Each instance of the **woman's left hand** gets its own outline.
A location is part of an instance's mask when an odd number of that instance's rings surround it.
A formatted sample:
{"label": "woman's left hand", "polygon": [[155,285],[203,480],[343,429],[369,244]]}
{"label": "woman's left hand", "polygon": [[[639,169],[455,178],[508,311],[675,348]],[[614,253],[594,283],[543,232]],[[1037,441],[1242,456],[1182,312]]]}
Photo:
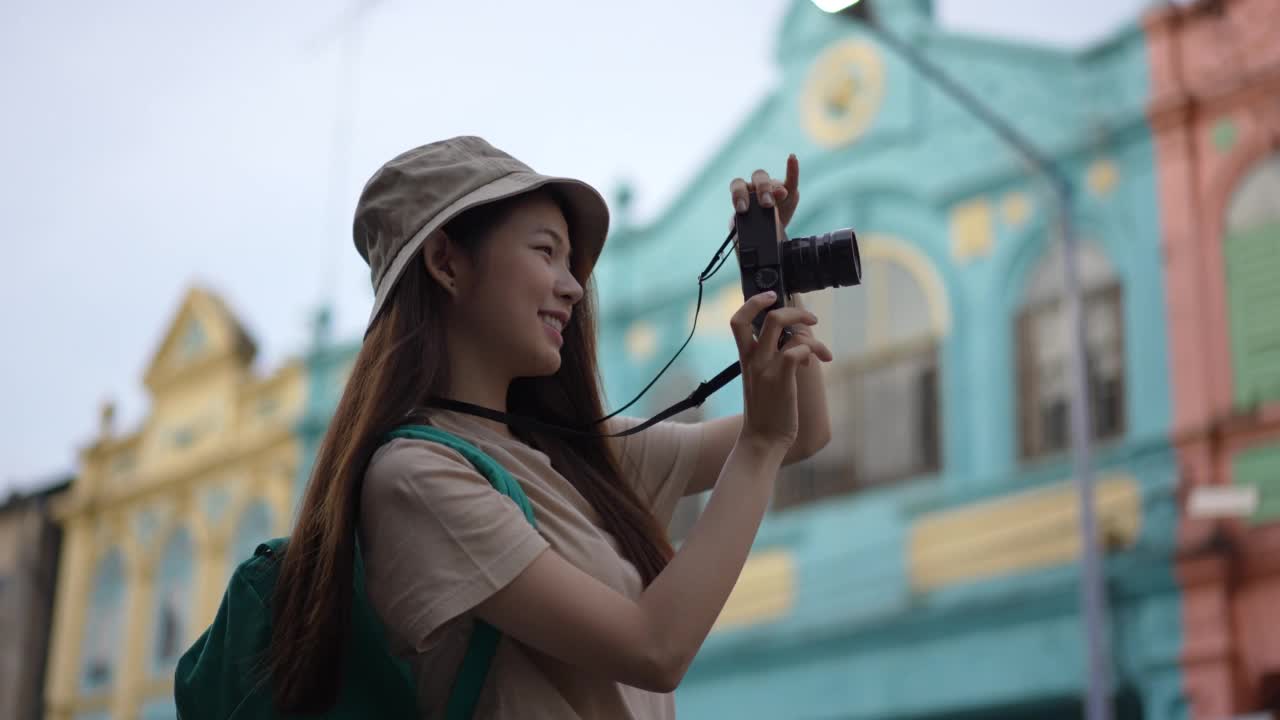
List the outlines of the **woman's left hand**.
{"label": "woman's left hand", "polygon": [[784,228],[793,216],[799,200],[799,164],[795,154],[790,154],[787,160],[785,181],[770,177],[766,171],[759,169],[754,172],[749,182],[741,178],[736,178],[730,183],[731,198],[736,212],[741,213],[747,210],[749,202],[749,193],[756,193],[759,204],[766,208],[777,207],[779,218]]}
{"label": "woman's left hand", "polygon": [[[824,362],[829,362],[833,361],[833,355],[829,348],[814,334],[812,326],[804,323],[789,326],[792,336],[786,346],[793,346],[797,344],[804,344],[809,346],[813,356]],[[791,295],[786,305],[807,310],[798,295]],[[808,367],[809,363],[807,359],[803,364]],[[812,317],[816,322],[816,314]]]}

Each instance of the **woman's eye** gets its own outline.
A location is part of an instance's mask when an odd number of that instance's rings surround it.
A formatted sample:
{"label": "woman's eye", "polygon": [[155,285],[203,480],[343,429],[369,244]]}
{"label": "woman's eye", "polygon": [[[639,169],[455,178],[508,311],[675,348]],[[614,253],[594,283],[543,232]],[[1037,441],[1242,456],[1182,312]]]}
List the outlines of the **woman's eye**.
{"label": "woman's eye", "polygon": [[554,247],[547,245],[549,246],[541,246],[536,249],[544,252],[549,256],[554,255]]}

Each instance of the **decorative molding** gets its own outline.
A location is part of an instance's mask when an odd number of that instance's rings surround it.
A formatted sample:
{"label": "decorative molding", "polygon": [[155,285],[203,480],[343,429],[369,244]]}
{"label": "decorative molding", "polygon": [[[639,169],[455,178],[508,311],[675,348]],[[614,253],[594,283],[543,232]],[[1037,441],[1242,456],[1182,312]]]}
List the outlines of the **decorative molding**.
{"label": "decorative molding", "polygon": [[[1079,555],[1078,498],[1074,482],[1068,481],[1043,488],[1004,496],[997,499],[923,515],[911,527],[908,553],[911,584],[916,591],[930,591],[977,580],[1019,574],[1072,562]],[[1100,476],[1095,488],[1099,530],[1104,545],[1114,548],[1129,547],[1136,541],[1142,521],[1141,488],[1136,479],[1126,474]]]}
{"label": "decorative molding", "polygon": [[1119,184],[1119,169],[1113,161],[1104,158],[1097,160],[1091,164],[1087,172],[1086,181],[1088,188],[1095,197],[1105,197],[1110,195]]}
{"label": "decorative molding", "polygon": [[1019,190],[1006,193],[1001,202],[1001,218],[1005,226],[1015,230],[1023,227],[1030,218],[1034,207],[1033,201],[1027,192]]}
{"label": "decorative molding", "polygon": [[885,70],[880,56],[874,45],[858,40],[841,40],[832,45],[814,61],[800,95],[802,126],[813,141],[823,147],[832,148],[852,143],[864,134],[883,103],[885,88]]}
{"label": "decorative molding", "polygon": [[635,363],[642,363],[648,360],[656,352],[659,342],[659,331],[652,323],[645,321],[635,321],[627,330],[625,337],[625,344],[630,360]]}
{"label": "decorative molding", "polygon": [[993,221],[993,213],[989,202],[986,197],[978,197],[959,204],[953,208],[950,216],[951,236],[951,253],[953,258],[962,263],[971,261],[990,254],[995,243]]}
{"label": "decorative molding", "polygon": [[879,233],[868,233],[860,241],[860,254],[864,262],[868,259],[883,259],[899,264],[914,277],[928,300],[931,324],[938,337],[946,336],[951,331],[952,317],[946,288],[931,259],[920,249],[893,236]]}

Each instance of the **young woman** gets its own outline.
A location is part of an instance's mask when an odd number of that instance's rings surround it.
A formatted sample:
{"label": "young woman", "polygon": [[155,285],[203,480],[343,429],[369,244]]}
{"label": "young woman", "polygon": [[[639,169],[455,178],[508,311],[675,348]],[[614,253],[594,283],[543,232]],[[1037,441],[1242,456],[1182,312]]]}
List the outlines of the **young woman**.
{"label": "young woman", "polygon": [[[582,439],[528,431],[430,405],[440,397],[578,428],[602,416],[589,277],[607,232],[607,208],[597,192],[579,181],[543,176],[479,138],[461,137],[417,148],[389,161],[366,185],[355,214],[355,240],[372,271],[375,303],[366,337],[321,447],[281,569],[271,651],[273,692],[281,709],[307,709],[330,699],[337,685],[357,537],[371,602],[387,629],[393,650],[410,661],[423,717],[441,717],[475,620],[484,620],[504,633],[476,710],[477,718],[671,718],[674,714],[672,695],[725,603],[743,567],[782,464],[806,457],[825,445],[829,430],[818,361],[832,356],[808,329],[817,319],[799,306],[771,312],[757,341],[749,321],[772,301],[762,296],[744,303],[730,322],[743,367],[744,414],[695,424],[666,422],[624,439]],[[517,479],[534,507],[537,530],[458,453],[437,443],[400,439],[382,444],[385,433],[412,419],[463,437],[495,459]],[[795,210],[799,166],[792,155],[784,183],[761,171],[731,184],[731,200],[741,211],[751,191],[786,222]],[[714,488],[706,508],[677,553],[664,532],[679,497]],[[595,429],[616,433],[639,420],[616,418]],[[777,348],[783,326],[795,328],[795,339]]]}

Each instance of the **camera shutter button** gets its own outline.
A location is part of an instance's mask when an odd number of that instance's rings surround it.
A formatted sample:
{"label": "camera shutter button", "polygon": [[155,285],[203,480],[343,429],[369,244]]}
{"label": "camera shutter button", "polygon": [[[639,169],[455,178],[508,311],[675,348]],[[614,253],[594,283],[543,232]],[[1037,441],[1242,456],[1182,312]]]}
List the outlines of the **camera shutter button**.
{"label": "camera shutter button", "polygon": [[765,290],[773,288],[777,285],[779,277],[777,271],[772,268],[761,268],[755,273],[754,278],[756,284],[760,289]]}

